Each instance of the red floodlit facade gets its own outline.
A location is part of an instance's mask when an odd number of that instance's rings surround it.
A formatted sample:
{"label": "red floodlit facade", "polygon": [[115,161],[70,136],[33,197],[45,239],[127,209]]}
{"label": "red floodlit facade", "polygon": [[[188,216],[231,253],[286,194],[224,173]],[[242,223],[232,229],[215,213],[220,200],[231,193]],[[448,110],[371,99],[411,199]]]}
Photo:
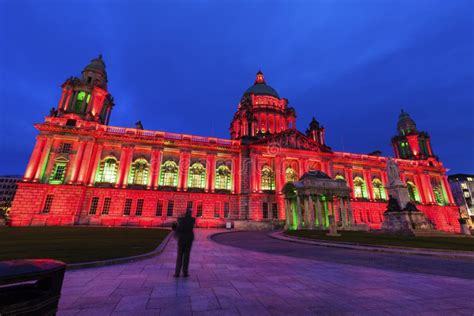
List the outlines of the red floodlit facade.
{"label": "red floodlit facade", "polygon": [[[199,227],[223,227],[226,222],[245,220],[261,225],[283,221],[285,214],[282,189],[286,182],[298,180],[305,172],[319,170],[336,179],[344,179],[352,190],[351,201],[355,224],[367,224],[372,229],[380,228],[388,197],[386,163],[388,159],[375,153],[367,155],[333,151],[325,142],[325,130],[314,118],[304,134],[296,129],[296,111],[266,83],[262,72],[258,72],[254,84],[243,94],[230,126],[230,139],[224,139],[146,130],[139,123],[136,128],[113,127],[108,125],[114,102],[107,89],[107,77],[102,56],[92,60],[79,77],[71,77],[62,85],[62,94],[58,105],[42,123],[35,125],[39,134],[23,179],[18,188],[11,210],[11,223],[15,226],[40,225],[76,225],[139,226],[147,227],[168,225],[187,208],[192,208]],[[392,141],[402,180],[407,184],[411,199],[428,217],[438,230],[459,232],[458,211],[454,203],[443,165],[433,153],[428,133],[417,131],[415,122],[402,110],[398,123],[398,134]]]}

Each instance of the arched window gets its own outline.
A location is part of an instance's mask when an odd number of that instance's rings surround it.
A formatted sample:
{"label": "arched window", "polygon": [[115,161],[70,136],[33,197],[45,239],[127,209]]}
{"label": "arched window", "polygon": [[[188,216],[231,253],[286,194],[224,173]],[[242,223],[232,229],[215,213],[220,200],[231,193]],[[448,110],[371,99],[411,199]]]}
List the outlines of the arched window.
{"label": "arched window", "polygon": [[112,157],[108,157],[103,160],[100,165],[96,179],[96,182],[107,183],[114,183],[116,182],[117,170],[118,164],[116,159]]}
{"label": "arched window", "polygon": [[85,100],[87,104],[88,103],[90,98],[90,95],[83,91],[80,91],[77,95],[74,107],[74,112],[79,113],[83,111],[83,104]]}
{"label": "arched window", "polygon": [[172,160],[167,160],[162,164],[160,174],[160,185],[163,186],[177,187],[178,181],[178,172],[179,168],[176,162]]}
{"label": "arched window", "polygon": [[206,169],[203,164],[200,163],[200,162],[196,162],[191,165],[189,169],[188,182],[188,187],[193,188],[205,188]]}
{"label": "arched window", "polygon": [[439,205],[445,205],[445,200],[442,191],[441,187],[438,184],[437,186],[433,186],[433,191],[435,198],[436,203]]}
{"label": "arched window", "polygon": [[353,181],[354,189],[354,194],[355,198],[367,198],[367,194],[365,181],[360,177],[358,176],[356,176]]}
{"label": "arched window", "polygon": [[286,182],[293,182],[298,180],[298,177],[294,169],[290,167],[289,166],[286,170],[285,174]]}
{"label": "arched window", "polygon": [[55,163],[54,167],[49,179],[49,183],[52,184],[62,184],[64,181],[65,176],[66,172],[67,162],[63,161],[59,161]]}
{"label": "arched window", "polygon": [[384,200],[386,199],[385,190],[381,180],[377,178],[376,178],[372,180],[372,184],[374,197],[376,200]]}
{"label": "arched window", "polygon": [[411,202],[412,201],[420,202],[420,197],[417,189],[414,183],[410,181],[407,181],[407,188]]}
{"label": "arched window", "polygon": [[132,164],[129,176],[129,183],[136,185],[147,185],[148,183],[149,171],[149,165],[146,159],[140,158],[135,160]]}
{"label": "arched window", "polygon": [[447,195],[445,189],[442,184],[440,180],[437,178],[432,178],[431,181],[433,192],[435,198],[435,202],[439,205],[447,205]]}
{"label": "arched window", "polygon": [[231,171],[228,166],[224,165],[220,165],[216,170],[215,188],[218,189],[227,190],[231,190],[231,182],[232,180]]}
{"label": "arched window", "polygon": [[262,169],[261,178],[261,189],[264,190],[274,190],[275,188],[274,174],[272,169],[268,166],[264,166]]}

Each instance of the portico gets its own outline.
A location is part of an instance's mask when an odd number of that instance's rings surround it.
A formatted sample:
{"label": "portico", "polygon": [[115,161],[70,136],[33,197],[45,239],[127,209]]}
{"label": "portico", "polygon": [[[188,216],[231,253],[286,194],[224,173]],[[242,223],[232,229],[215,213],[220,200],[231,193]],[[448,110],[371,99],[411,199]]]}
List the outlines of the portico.
{"label": "portico", "polygon": [[343,228],[351,227],[354,223],[352,209],[350,201],[350,195],[351,189],[347,186],[345,181],[332,179],[327,175],[320,171],[311,171],[304,174],[299,181],[289,182],[284,186],[286,219],[285,229],[326,229],[329,225],[329,215],[333,215],[339,225]]}

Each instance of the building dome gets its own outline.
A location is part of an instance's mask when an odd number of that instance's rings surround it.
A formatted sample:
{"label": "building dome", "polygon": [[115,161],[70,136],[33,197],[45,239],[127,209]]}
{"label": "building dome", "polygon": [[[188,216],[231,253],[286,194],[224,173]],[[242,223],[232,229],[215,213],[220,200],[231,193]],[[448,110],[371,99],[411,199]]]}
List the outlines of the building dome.
{"label": "building dome", "polygon": [[413,119],[409,116],[410,115],[402,110],[399,116],[397,127],[398,131],[402,134],[405,134],[416,131],[416,124]]}
{"label": "building dome", "polygon": [[102,58],[102,55],[100,55],[96,58],[92,59],[90,63],[84,68],[84,71],[93,71],[98,72],[105,73],[105,64]]}
{"label": "building dome", "polygon": [[263,73],[260,70],[256,75],[256,79],[254,85],[248,88],[244,93],[244,95],[254,94],[255,95],[265,95],[274,97],[279,99],[279,96],[275,89],[274,89],[270,86],[266,84]]}

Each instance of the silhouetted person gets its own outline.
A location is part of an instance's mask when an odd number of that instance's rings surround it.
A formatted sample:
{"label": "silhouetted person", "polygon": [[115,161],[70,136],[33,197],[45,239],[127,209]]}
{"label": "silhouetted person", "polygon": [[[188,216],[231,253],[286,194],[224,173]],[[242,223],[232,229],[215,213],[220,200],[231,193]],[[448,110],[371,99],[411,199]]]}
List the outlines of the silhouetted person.
{"label": "silhouetted person", "polygon": [[176,267],[174,277],[179,277],[182,268],[184,278],[188,276],[188,271],[190,256],[191,249],[194,238],[193,228],[196,220],[192,217],[191,210],[187,209],[184,217],[180,217],[178,221],[175,234],[176,234],[177,244],[177,256]]}

